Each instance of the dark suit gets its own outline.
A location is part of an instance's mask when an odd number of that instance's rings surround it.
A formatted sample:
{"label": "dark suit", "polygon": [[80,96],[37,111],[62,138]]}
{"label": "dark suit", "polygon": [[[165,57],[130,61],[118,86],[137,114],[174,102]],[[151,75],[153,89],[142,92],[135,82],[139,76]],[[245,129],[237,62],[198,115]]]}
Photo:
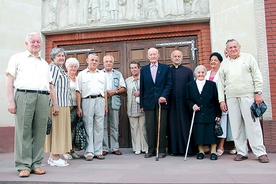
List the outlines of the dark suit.
{"label": "dark suit", "polygon": [[217,117],[221,117],[221,113],[220,106],[218,100],[218,94],[216,84],[217,83],[207,80],[202,90],[201,95],[199,92],[197,86],[196,81],[191,81],[187,86],[187,90],[186,99],[188,103],[190,109],[192,109],[195,103],[199,108],[200,106],[200,111],[195,112],[194,124],[194,128],[195,138],[196,144],[209,144],[216,143],[216,138],[214,134],[215,118]]}
{"label": "dark suit", "polygon": [[[157,70],[155,84],[151,75],[150,65],[146,65],[141,69],[140,80],[140,107],[144,109],[146,118],[147,133],[148,139],[149,149],[149,153],[155,153],[156,142],[156,129],[158,117],[158,99],[163,96],[168,102],[168,97],[170,93],[172,86],[172,81],[170,67],[164,64],[158,63],[158,67]],[[166,149],[166,136],[167,114],[167,109],[169,108],[167,104],[162,104],[161,118],[160,137],[160,153],[165,153]]]}

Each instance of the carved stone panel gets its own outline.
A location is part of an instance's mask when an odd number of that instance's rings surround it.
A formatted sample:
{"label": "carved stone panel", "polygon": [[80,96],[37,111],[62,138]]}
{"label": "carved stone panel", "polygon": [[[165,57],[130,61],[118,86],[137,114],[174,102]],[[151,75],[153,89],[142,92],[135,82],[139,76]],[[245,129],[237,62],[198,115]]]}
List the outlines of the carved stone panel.
{"label": "carved stone panel", "polygon": [[42,0],[43,18],[42,23],[42,32],[47,33],[63,31],[69,31],[93,29],[111,27],[116,27],[147,24],[162,23],[180,21],[186,21],[207,19],[209,16],[209,0]]}

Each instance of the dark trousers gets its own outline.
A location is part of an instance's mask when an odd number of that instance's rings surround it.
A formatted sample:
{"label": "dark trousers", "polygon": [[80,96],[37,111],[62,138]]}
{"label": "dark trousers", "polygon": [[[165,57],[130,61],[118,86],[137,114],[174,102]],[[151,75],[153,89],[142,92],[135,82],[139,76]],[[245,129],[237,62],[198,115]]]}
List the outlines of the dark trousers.
{"label": "dark trousers", "polygon": [[[146,122],[146,126],[147,132],[149,150],[147,151],[150,153],[155,153],[156,151],[157,144],[158,116],[158,107],[157,107],[153,110],[149,111],[145,111]],[[166,153],[166,135],[167,117],[167,110],[161,110],[160,127],[160,136],[159,149],[159,153]]]}

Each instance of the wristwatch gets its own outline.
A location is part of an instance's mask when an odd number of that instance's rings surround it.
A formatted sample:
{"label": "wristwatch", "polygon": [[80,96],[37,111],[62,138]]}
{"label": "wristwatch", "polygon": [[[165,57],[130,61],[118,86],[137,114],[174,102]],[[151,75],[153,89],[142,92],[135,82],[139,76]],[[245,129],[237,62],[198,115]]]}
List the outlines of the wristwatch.
{"label": "wristwatch", "polygon": [[263,93],[261,91],[258,91],[254,93],[257,94],[261,95]]}

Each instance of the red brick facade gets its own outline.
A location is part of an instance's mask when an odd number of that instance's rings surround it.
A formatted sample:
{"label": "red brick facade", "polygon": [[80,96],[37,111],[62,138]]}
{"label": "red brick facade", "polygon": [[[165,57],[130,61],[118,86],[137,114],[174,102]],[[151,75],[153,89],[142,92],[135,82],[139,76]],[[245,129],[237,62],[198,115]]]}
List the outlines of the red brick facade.
{"label": "red brick facade", "polygon": [[[271,95],[271,99],[272,109],[275,109],[276,107],[276,59],[276,2],[273,0],[265,0],[265,9],[266,21],[267,41],[268,57],[269,67],[270,79]],[[272,110],[272,119],[276,121],[276,111]]]}
{"label": "red brick facade", "polygon": [[268,59],[269,69],[270,85],[272,116],[272,121],[264,121],[263,125],[264,137],[266,147],[269,152],[276,152],[276,109],[275,111],[276,105],[276,52],[276,4],[275,0],[265,0],[265,11],[266,23],[267,41]]}

